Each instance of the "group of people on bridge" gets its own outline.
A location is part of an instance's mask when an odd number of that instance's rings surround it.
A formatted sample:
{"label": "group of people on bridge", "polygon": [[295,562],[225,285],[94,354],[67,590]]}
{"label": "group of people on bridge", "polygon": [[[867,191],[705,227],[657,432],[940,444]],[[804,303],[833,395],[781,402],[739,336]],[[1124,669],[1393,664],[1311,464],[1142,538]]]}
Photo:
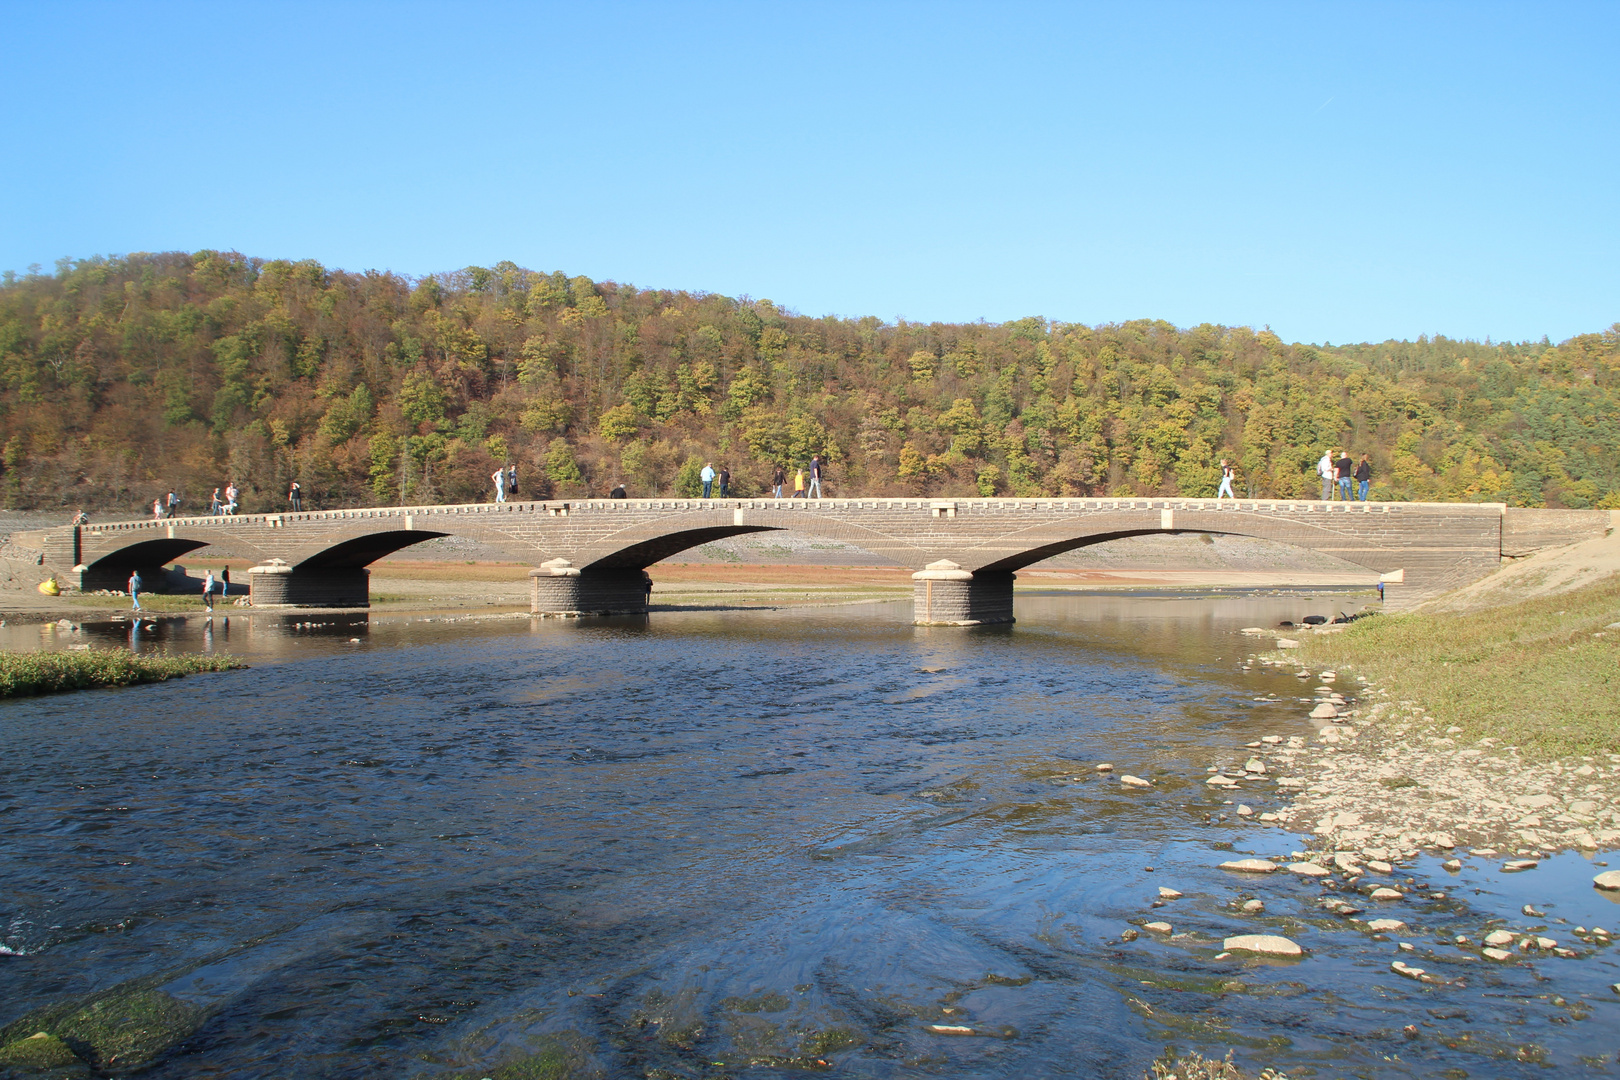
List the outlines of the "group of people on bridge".
{"label": "group of people on bridge", "polygon": [[[1353,461],[1348,453],[1339,448],[1332,448],[1324,453],[1317,465],[1317,472],[1322,482],[1321,501],[1332,501],[1336,491],[1341,501],[1367,501],[1372,475],[1372,468],[1368,454],[1362,454],[1359,463]],[[1237,470],[1227,459],[1220,459],[1221,477],[1216,496],[1217,500],[1224,497],[1236,499],[1232,484]]]}

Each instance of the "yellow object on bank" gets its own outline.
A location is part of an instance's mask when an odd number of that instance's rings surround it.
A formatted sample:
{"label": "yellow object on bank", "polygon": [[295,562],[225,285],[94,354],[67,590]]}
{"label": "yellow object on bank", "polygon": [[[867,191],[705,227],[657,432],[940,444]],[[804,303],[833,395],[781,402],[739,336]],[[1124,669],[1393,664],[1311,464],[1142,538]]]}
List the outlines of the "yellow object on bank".
{"label": "yellow object on bank", "polygon": [[52,596],[59,596],[61,593],[61,588],[53,577],[41,583],[37,587],[39,592],[45,595]]}

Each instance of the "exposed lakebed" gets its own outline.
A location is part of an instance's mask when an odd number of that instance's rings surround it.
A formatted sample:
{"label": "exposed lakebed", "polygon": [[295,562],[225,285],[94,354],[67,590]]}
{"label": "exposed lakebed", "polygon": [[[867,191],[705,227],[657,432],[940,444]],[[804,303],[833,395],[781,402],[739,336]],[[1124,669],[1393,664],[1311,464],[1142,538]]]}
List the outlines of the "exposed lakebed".
{"label": "exposed lakebed", "polygon": [[[1289,673],[1238,668],[1253,646],[1237,629],[1337,609],[1343,599],[1019,596],[1015,628],[913,629],[906,604],[759,613],[656,613],[651,619],[569,623],[312,616],[273,618],[159,619],[139,647],[228,648],[256,665],[249,671],[1,705],[0,813],[6,858],[0,868],[0,1025],[53,1006],[90,1017],[101,994],[161,1013],[172,1037],[103,1064],[111,1070],[153,1061],[151,1076],[786,1076],[808,1068],[846,1076],[1132,1077],[1168,1043],[1307,1076],[1540,1076],[1613,1060],[1620,1047],[1620,969],[1610,948],[1574,937],[1575,925],[1620,930],[1620,906],[1590,887],[1593,862],[1569,853],[1513,876],[1477,859],[1452,875],[1430,859],[1394,870],[1404,900],[1358,906],[1407,925],[1381,939],[1319,903],[1328,888],[1294,874],[1244,875],[1218,870],[1220,861],[1302,850],[1302,837],[1235,816],[1237,801],[1265,811],[1287,797],[1258,781],[1237,794],[1208,789],[1204,771],[1264,735],[1310,735],[1308,691]],[[1501,927],[1558,939],[1581,954],[1489,964],[1453,942]],[[1297,962],[1219,957],[1223,938],[1238,934],[1285,934],[1307,950]],[[83,639],[127,639],[129,625],[86,624]],[[1423,984],[1390,969],[1396,959],[1445,977]],[[1172,929],[1121,940],[1149,920]],[[1153,909],[1161,885],[1185,894]],[[1121,772],[1153,780],[1130,790]]]}

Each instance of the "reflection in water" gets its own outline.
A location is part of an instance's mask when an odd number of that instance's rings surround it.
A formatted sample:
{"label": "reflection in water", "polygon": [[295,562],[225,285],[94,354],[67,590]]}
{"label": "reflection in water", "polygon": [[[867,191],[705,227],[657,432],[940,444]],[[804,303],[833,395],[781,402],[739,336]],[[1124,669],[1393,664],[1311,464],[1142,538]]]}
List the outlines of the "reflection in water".
{"label": "reflection in water", "polygon": [[[1372,940],[1316,905],[1322,887],[1292,877],[1237,881],[1213,868],[1232,849],[1284,856],[1298,839],[1241,823],[1228,800],[1199,783],[1206,765],[1240,763],[1255,737],[1307,732],[1297,679],[1238,669],[1242,626],[1333,611],[1338,601],[1090,597],[1020,596],[1015,628],[911,628],[905,603],[772,614],[698,613],[584,622],[263,615],[86,625],[83,636],[150,649],[216,648],[250,658],[251,671],[3,706],[10,753],[0,765],[8,854],[0,874],[0,1025],[32,1008],[139,979],[184,1005],[195,1031],[152,1076],[483,1076],[495,1074],[657,1076],[788,1075],[803,1067],[861,1076],[1136,1076],[1166,1042],[1331,1074],[1531,1076],[1620,1048],[1616,1026],[1603,1021],[1613,960],[1482,968],[1444,943],[1534,900],[1554,917],[1600,925],[1615,909],[1579,885],[1580,859],[1553,860],[1531,876],[1450,878],[1433,865],[1412,874],[1414,895],[1448,894],[1402,908],[1423,966],[1460,974],[1463,987],[1431,988],[1392,975],[1395,942]],[[1311,951],[1287,966],[1217,958],[1222,937],[1235,932],[1288,933]],[[1172,923],[1173,936],[1122,943],[1121,930],[1150,916]],[[1155,782],[1133,793],[1093,768],[1100,760]],[[1148,906],[1162,884],[1186,893],[1157,912]],[[1275,796],[1252,784],[1240,797],[1262,811]],[[1242,914],[1233,901],[1263,897],[1264,915]],[[1564,874],[1575,886],[1528,896]]]}

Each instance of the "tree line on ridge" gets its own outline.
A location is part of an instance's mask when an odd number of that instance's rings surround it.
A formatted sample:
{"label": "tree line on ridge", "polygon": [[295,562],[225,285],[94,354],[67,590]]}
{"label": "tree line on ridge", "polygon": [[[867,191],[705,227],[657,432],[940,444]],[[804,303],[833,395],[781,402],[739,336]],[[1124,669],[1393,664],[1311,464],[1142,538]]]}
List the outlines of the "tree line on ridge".
{"label": "tree line on ridge", "polygon": [[654,289],[527,270],[508,262],[418,278],[211,251],[60,261],[54,273],[5,274],[0,283],[0,480],[6,506],[137,514],[170,488],[183,493],[187,513],[206,508],[209,491],[234,479],[245,511],[284,509],[288,483],[298,479],[308,507],[486,501],[497,465],[517,464],[520,498],[603,496],[619,482],[634,496],[695,495],[704,462],[728,463],[736,496],[766,493],[773,466],[800,467],[816,452],[825,458],[831,496],[1213,496],[1222,457],[1238,467],[1238,494],[1266,498],[1316,498],[1315,462],[1331,446],[1372,455],[1374,499],[1505,502],[1515,506],[1620,507],[1620,325],[1560,342],[1484,343],[1437,338],[1335,346],[1286,343],[1268,330],[1143,320],[1097,326],[1028,319],[960,324],[801,316],[768,300]]}

